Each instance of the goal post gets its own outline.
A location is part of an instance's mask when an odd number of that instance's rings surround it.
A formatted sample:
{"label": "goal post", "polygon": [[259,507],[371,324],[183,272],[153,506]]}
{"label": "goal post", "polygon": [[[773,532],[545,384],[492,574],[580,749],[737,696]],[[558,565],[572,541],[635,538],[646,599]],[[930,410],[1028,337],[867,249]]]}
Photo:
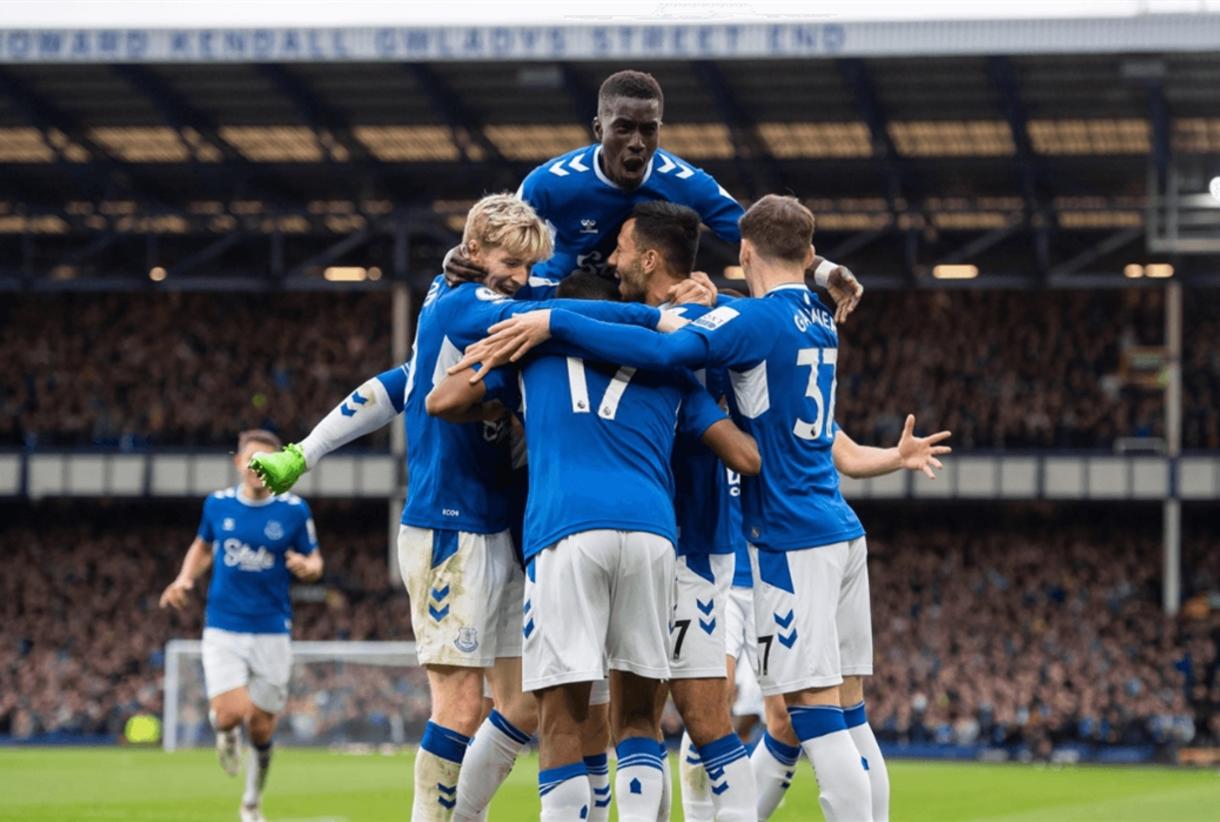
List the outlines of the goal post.
{"label": "goal post", "polygon": [[[288,745],[353,746],[401,745],[418,738],[427,722],[429,704],[426,674],[416,659],[415,642],[339,641],[303,641],[292,643],[293,663],[288,702],[276,732],[277,742]],[[207,719],[208,707],[204,683],[200,640],[174,639],[166,644],[163,719],[163,749],[169,751],[212,744],[213,733]]]}

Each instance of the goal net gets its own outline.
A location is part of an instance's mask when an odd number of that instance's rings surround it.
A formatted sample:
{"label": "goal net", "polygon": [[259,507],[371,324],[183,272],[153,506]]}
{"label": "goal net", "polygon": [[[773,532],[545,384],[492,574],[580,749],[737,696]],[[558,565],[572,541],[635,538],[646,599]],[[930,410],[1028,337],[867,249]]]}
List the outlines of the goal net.
{"label": "goal net", "polygon": [[[424,730],[430,707],[425,670],[417,664],[414,642],[381,642],[309,641],[293,643],[293,665],[288,703],[276,731],[277,744],[316,746],[363,746],[400,745],[417,740]],[[165,750],[213,745],[214,733],[210,727],[199,640],[172,640],[166,645],[163,742]]]}

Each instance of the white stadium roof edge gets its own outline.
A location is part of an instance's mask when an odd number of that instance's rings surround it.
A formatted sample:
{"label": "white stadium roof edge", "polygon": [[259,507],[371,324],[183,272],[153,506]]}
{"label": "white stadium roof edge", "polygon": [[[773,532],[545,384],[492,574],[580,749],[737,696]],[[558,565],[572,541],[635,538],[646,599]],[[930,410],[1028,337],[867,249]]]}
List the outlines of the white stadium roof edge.
{"label": "white stadium roof edge", "polygon": [[613,16],[601,19],[577,6],[560,15],[546,2],[514,2],[511,18],[504,4],[465,3],[457,9],[420,8],[426,4],[282,2],[277,1],[150,4],[131,2],[18,2],[5,3],[4,26],[0,28],[0,63],[102,63],[319,62],[673,59],[721,59],[937,56],[995,54],[1135,53],[1214,50],[1220,41],[1220,0],[1035,0],[991,2],[982,11],[944,0],[920,3],[917,18],[907,3],[821,2],[818,15],[792,13],[793,4],[766,0],[754,2],[620,2]]}

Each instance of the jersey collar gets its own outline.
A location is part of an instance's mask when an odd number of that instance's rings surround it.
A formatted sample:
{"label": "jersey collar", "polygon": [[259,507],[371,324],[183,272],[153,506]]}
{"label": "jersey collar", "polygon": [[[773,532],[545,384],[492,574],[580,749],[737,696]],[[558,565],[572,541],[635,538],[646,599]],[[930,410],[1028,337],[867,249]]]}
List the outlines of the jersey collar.
{"label": "jersey collar", "polygon": [[808,286],[802,283],[784,283],[772,288],[765,293],[768,295],[783,290],[796,290],[809,291]]}
{"label": "jersey collar", "polygon": [[235,487],[235,498],[241,503],[249,507],[263,507],[270,504],[275,501],[276,495],[269,495],[265,500],[255,500],[248,497],[243,493],[242,487],[240,484]]}
{"label": "jersey collar", "polygon": [[[617,190],[621,190],[621,187],[606,176],[601,167],[600,162],[600,157],[602,152],[602,148],[599,143],[595,149],[593,160],[593,167],[598,179],[607,185]],[[654,152],[653,156],[649,161],[645,174],[640,184],[641,189],[649,180],[653,169],[656,152]]]}

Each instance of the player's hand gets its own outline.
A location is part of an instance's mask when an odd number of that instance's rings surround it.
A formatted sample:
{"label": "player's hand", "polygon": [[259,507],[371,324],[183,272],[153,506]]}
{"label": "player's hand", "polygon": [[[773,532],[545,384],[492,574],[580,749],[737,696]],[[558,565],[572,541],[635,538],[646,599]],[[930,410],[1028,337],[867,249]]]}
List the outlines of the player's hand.
{"label": "player's hand", "polygon": [[447,283],[451,286],[456,286],[466,282],[482,282],[486,276],[487,271],[470,260],[463,244],[449,250],[442,263],[442,267]]}
{"label": "player's hand", "polygon": [[489,370],[520,359],[532,349],[550,338],[550,308],[518,314],[491,327],[487,337],[467,349],[462,360],[448,370],[449,374],[458,373],[477,364],[481,365],[481,369],[470,377],[470,384],[478,383]]}
{"label": "player's hand", "polygon": [[709,307],[715,307],[718,294],[717,289],[706,273],[697,270],[688,278],[670,288],[667,294],[667,298],[673,305],[690,304],[697,304]]}
{"label": "player's hand", "polygon": [[933,469],[943,469],[943,464],[936,457],[951,453],[951,447],[937,444],[951,437],[951,431],[943,431],[924,437],[918,437],[914,435],[915,418],[912,414],[907,416],[901,437],[897,447],[902,467],[909,470],[920,471],[931,479],[937,479]]}
{"label": "player's hand", "polygon": [[259,477],[265,487],[277,494],[287,492],[307,469],[306,461],[302,449],[296,443],[290,443],[278,452],[257,454],[251,460],[248,467]]}
{"label": "player's hand", "polygon": [[827,288],[836,305],[835,316],[835,324],[842,324],[858,305],[865,289],[849,268],[839,265],[829,274]]}
{"label": "player's hand", "polygon": [[294,576],[303,581],[310,582],[316,581],[321,575],[321,567],[314,558],[317,554],[304,555],[292,550],[286,550],[285,555],[285,566]]}
{"label": "player's hand", "polygon": [[163,592],[159,601],[159,608],[172,607],[177,610],[182,609],[188,603],[190,593],[194,586],[193,580],[187,579],[175,579]]}

